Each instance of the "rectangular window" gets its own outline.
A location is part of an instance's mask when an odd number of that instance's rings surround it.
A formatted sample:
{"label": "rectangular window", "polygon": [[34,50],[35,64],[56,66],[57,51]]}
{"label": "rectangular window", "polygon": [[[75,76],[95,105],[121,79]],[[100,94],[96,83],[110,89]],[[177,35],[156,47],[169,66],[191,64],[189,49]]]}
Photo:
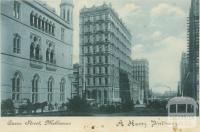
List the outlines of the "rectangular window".
{"label": "rectangular window", "polygon": [[102,58],[103,57],[99,56],[99,63],[102,63]]}
{"label": "rectangular window", "polygon": [[20,3],[18,1],[14,1],[14,17],[18,19],[20,18]]}
{"label": "rectangular window", "polygon": [[64,41],[65,32],[64,28],[61,28],[61,40]]}
{"label": "rectangular window", "polygon": [[108,63],[108,56],[105,56],[105,63]]}
{"label": "rectangular window", "polygon": [[99,78],[99,85],[103,84],[102,83],[101,78]]}
{"label": "rectangular window", "polygon": [[176,113],[176,104],[172,104],[174,105],[170,105],[170,113]]}
{"label": "rectangular window", "polygon": [[90,68],[87,68],[87,73],[90,74]]}
{"label": "rectangular window", "polygon": [[88,77],[87,81],[88,83],[86,84],[90,85],[90,79]]}
{"label": "rectangular window", "polygon": [[93,67],[93,74],[97,73],[96,72],[95,67]]}
{"label": "rectangular window", "polygon": [[99,67],[99,74],[103,73],[102,72],[101,67]]}
{"label": "rectangular window", "polygon": [[108,71],[108,68],[106,66],[105,68],[105,72],[107,75]]}
{"label": "rectangular window", "polygon": [[94,55],[93,60],[93,64],[97,63],[96,62],[96,59]]}
{"label": "rectangular window", "polygon": [[107,86],[108,82],[108,78],[105,78],[105,83]]}
{"label": "rectangular window", "polygon": [[90,64],[90,57],[87,57],[87,63]]}
{"label": "rectangular window", "polygon": [[178,104],[178,113],[186,113],[186,104]]}
{"label": "rectangular window", "polygon": [[96,82],[95,78],[93,78],[93,84],[95,87]]}

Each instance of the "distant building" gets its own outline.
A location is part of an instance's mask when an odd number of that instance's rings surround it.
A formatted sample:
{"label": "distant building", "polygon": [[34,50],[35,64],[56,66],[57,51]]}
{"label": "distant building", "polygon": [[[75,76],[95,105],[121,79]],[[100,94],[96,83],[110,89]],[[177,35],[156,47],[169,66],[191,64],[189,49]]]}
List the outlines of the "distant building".
{"label": "distant building", "polygon": [[184,91],[183,90],[183,95],[186,96],[192,97],[196,100],[199,100],[199,0],[191,0],[191,5],[189,17],[188,32],[189,34],[188,39],[189,37],[188,48],[188,75],[186,76],[187,78],[187,85]]}
{"label": "distant building", "polygon": [[177,96],[177,91],[165,91],[162,96],[162,97],[167,98],[172,98]]}
{"label": "distant building", "polygon": [[80,81],[79,81],[83,91],[86,92],[81,95],[87,98],[96,100],[96,103],[103,104],[117,103],[122,102],[130,98],[131,76],[131,61],[131,40],[132,36],[128,29],[115,12],[110,5],[104,4],[100,6],[94,6],[90,8],[83,8],[80,13]]}
{"label": "distant building", "polygon": [[188,74],[188,58],[186,53],[182,53],[180,67],[180,78],[179,91],[178,92],[180,93],[178,93],[180,96],[183,95],[183,90],[184,92],[187,88],[187,79],[186,81]]}
{"label": "distant building", "polygon": [[134,62],[132,63],[133,67],[133,77],[135,80],[140,82],[140,100],[141,104],[143,101],[143,103],[147,101],[148,101],[149,95],[149,62],[145,59],[137,59],[132,61]]}
{"label": "distant building", "polygon": [[59,104],[66,103],[71,96],[71,80],[69,76],[72,72],[72,37],[73,31],[72,26],[72,17],[73,4],[72,0],[62,0],[60,7],[61,11],[60,16],[56,14],[54,9],[50,8],[48,5],[37,0],[1,0],[1,71],[1,100],[12,99],[16,107],[20,105],[23,101],[23,99],[29,99],[32,103],[45,102],[47,101],[50,104]]}
{"label": "distant building", "polygon": [[131,93],[130,91],[131,95],[130,93],[131,97],[131,100],[135,101],[133,102],[135,103],[140,100],[140,95],[139,97],[140,93],[140,82],[133,79],[133,85],[131,89]]}
{"label": "distant building", "polygon": [[79,96],[80,92],[81,92],[79,86],[79,64],[77,63],[75,64],[73,64],[73,72],[72,87],[72,97],[77,96]]}

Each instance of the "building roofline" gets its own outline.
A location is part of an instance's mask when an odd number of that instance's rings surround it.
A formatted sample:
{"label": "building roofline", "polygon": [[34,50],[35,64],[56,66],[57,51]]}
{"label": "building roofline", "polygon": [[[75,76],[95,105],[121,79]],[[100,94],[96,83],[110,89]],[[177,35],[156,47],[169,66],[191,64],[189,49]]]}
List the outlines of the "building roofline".
{"label": "building roofline", "polygon": [[[56,22],[69,29],[73,30],[73,28],[69,27],[67,21],[66,21],[63,19],[57,14],[46,7],[41,3],[39,1],[35,0],[29,0],[31,1],[27,0],[22,0],[23,2],[29,5],[38,10],[42,13],[44,14]],[[34,5],[34,3],[38,5],[44,9],[46,10],[44,11],[43,11]],[[46,11],[48,12],[45,12]]]}
{"label": "building roofline", "polygon": [[83,13],[89,13],[93,10],[100,11],[101,10],[105,10],[106,9],[110,11],[120,23],[120,24],[123,28],[123,30],[124,28],[127,34],[128,32],[129,37],[133,38],[132,37],[132,34],[131,33],[125,24],[122,20],[121,18],[120,20],[118,13],[116,12],[115,11],[111,6],[112,5],[104,4],[106,3],[103,4],[98,6],[94,6],[94,5],[91,7],[87,7],[89,8],[83,7],[80,11],[80,15]]}

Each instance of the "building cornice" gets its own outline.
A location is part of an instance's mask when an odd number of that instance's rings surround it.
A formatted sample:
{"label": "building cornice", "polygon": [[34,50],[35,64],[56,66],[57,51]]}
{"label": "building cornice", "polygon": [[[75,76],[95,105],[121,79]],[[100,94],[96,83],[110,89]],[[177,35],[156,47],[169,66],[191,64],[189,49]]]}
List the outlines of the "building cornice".
{"label": "building cornice", "polygon": [[[27,4],[33,8],[44,14],[56,22],[68,29],[72,30],[74,29],[66,24],[70,24],[66,22],[68,21],[66,21],[59,16],[55,13],[50,10],[46,7],[44,6],[40,3],[36,1],[32,1],[22,0],[25,4]],[[47,11],[47,12],[44,11],[37,7],[35,4],[39,5],[41,7]],[[50,15],[51,14],[53,15]]]}

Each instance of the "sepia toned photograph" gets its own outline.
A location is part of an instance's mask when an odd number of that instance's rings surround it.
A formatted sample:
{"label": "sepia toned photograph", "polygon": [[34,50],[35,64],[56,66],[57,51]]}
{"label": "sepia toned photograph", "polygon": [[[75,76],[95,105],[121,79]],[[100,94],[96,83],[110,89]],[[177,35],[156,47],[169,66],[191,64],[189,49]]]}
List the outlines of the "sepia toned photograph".
{"label": "sepia toned photograph", "polygon": [[[1,14],[0,23],[1,35],[0,33],[1,46],[0,65],[1,113],[1,117],[66,117],[70,116],[83,117],[169,117],[182,117],[186,116],[199,117],[199,0],[0,0],[0,7]],[[122,121],[117,124],[122,126]]]}

